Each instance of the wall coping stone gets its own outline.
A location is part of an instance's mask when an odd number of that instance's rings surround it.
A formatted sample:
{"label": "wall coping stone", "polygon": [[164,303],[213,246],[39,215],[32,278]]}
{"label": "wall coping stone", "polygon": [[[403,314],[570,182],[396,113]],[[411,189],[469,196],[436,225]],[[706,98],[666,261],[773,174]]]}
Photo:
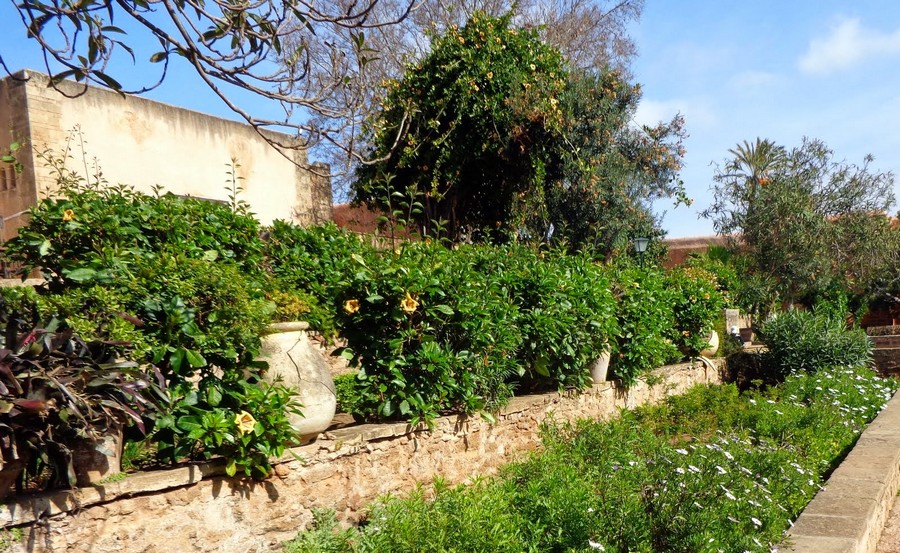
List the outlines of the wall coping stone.
{"label": "wall coping stone", "polygon": [[854,447],[797,519],[788,534],[788,553],[871,553],[875,551],[900,485],[900,391],[897,392],[882,411],[861,434]]}

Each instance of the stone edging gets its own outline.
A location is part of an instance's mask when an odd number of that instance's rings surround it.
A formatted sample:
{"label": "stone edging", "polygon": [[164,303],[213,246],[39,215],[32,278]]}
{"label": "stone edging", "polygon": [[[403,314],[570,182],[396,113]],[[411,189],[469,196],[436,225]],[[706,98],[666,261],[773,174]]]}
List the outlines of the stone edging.
{"label": "stone edging", "polygon": [[795,522],[788,534],[790,548],[786,550],[795,553],[871,553],[875,551],[900,485],[900,392],[898,392],[863,432],[850,453],[830,477],[824,489],[817,493]]}

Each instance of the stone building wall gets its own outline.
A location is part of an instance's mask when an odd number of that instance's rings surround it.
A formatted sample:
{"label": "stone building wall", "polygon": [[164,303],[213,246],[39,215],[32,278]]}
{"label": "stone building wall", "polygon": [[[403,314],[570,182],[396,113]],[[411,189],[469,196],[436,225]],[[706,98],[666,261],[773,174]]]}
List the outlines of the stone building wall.
{"label": "stone building wall", "polygon": [[719,365],[686,364],[658,368],[659,383],[650,386],[642,382],[627,390],[606,382],[581,393],[532,395],[514,398],[491,425],[480,418],[443,417],[437,420],[433,430],[411,430],[405,423],[351,426],[329,430],[311,444],[293,449],[300,461],[287,454],[276,466],[275,475],[264,483],[223,476],[222,464],[206,464],[161,471],[134,474],[117,483],[14,500],[0,507],[0,525],[23,527],[26,542],[16,544],[11,551],[117,552],[258,552],[275,550],[311,521],[313,508],[335,509],[340,520],[350,522],[359,520],[366,505],[385,493],[404,493],[441,475],[449,484],[467,482],[477,476],[493,474],[501,465],[520,459],[539,446],[539,427],[549,416],[560,422],[584,418],[606,419],[617,415],[620,409],[657,401],[700,383],[720,382]]}

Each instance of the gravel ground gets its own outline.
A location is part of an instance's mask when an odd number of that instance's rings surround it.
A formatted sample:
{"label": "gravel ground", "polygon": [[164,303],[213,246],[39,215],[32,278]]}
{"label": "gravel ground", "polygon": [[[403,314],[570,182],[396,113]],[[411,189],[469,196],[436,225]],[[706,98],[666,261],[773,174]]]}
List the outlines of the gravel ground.
{"label": "gravel ground", "polygon": [[900,500],[895,498],[894,504],[886,522],[885,527],[877,548],[875,553],[900,553]]}

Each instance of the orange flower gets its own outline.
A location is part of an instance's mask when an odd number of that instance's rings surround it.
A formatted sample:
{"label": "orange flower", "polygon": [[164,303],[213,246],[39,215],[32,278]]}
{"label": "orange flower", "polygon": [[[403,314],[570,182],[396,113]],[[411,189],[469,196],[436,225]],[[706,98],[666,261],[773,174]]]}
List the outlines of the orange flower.
{"label": "orange flower", "polygon": [[255,427],[256,422],[253,416],[249,413],[243,410],[238,414],[236,415],[234,420],[239,432],[243,435],[253,431]]}
{"label": "orange flower", "polygon": [[410,314],[415,312],[419,304],[419,302],[411,296],[407,290],[405,297],[401,302],[401,308],[405,313]]}
{"label": "orange flower", "polygon": [[345,302],[344,307],[345,312],[349,314],[354,314],[359,310],[360,306],[359,300],[355,299],[350,299]]}
{"label": "orange flower", "polygon": [[63,214],[62,218],[64,222],[68,222],[74,220],[75,218],[75,212],[71,209],[66,209]]}

